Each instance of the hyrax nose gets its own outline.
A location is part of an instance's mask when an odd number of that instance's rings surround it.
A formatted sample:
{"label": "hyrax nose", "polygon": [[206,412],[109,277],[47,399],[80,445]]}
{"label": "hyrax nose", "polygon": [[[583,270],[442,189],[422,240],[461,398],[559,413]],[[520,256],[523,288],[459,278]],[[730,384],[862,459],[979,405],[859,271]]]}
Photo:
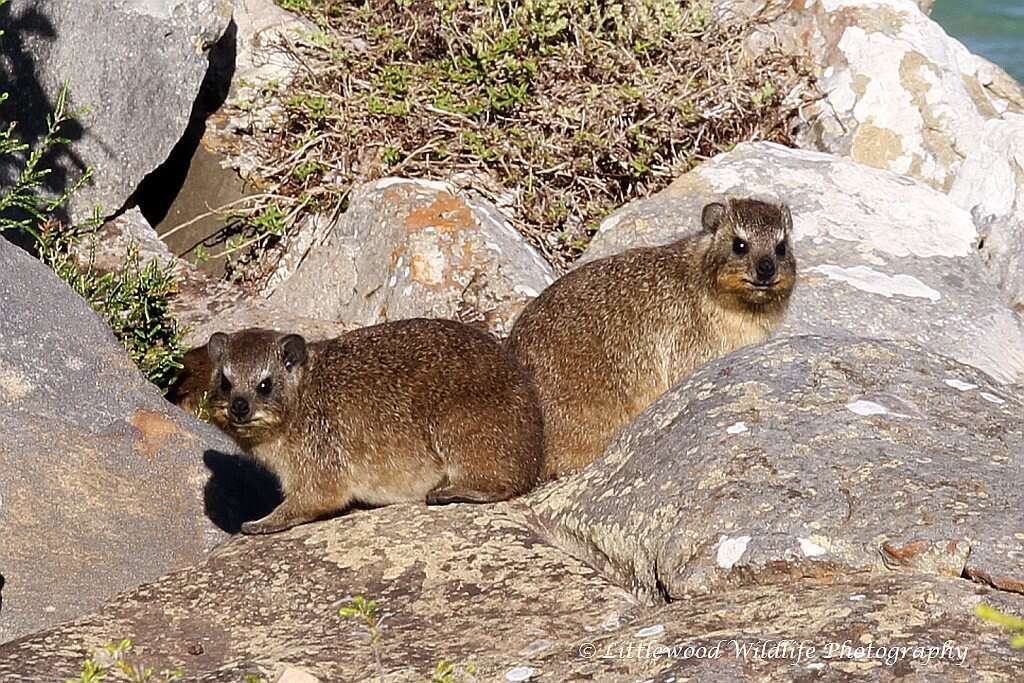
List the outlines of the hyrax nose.
{"label": "hyrax nose", "polygon": [[237,420],[242,420],[248,417],[250,412],[250,406],[248,401],[242,397],[236,397],[231,401],[230,408],[231,416]]}
{"label": "hyrax nose", "polygon": [[776,264],[773,258],[769,256],[764,256],[757,262],[756,269],[758,277],[761,281],[767,281],[773,278],[776,273]]}

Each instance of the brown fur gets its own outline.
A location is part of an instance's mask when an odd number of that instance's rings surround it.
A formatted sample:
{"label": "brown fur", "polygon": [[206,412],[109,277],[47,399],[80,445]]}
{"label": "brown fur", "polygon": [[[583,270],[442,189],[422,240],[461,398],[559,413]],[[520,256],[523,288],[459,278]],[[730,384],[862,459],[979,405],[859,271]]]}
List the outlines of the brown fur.
{"label": "brown fur", "polygon": [[[211,417],[257,459],[280,477],[284,500],[268,517],[242,525],[245,533],[271,533],[342,510],[355,501],[375,506],[401,502],[492,502],[525,493],[535,484],[541,464],[542,424],[536,393],[526,374],[490,335],[453,321],[410,319],[359,329],[335,339],[306,345],[301,337],[262,330],[247,330],[231,335],[213,335],[208,346],[213,363]],[[239,398],[249,401],[251,416],[239,421],[230,414],[230,403]],[[259,384],[269,375],[270,389],[261,394]]]}
{"label": "brown fur", "polygon": [[[544,419],[544,478],[552,478],[584,468],[602,453],[615,433],[662,394],[700,365],[743,346],[764,341],[783,318],[797,273],[789,235],[792,223],[788,208],[751,200],[730,200],[727,205],[709,204],[702,213],[703,231],[663,246],[635,249],[586,264],[559,279],[526,307],[512,329],[506,346],[532,375],[539,393]],[[771,287],[755,287],[757,263],[768,255],[777,267]],[[745,237],[748,253],[740,255],[733,250],[737,233]],[[775,253],[781,240],[784,257]]]}
{"label": "brown fur", "polygon": [[213,368],[206,345],[189,350],[181,360],[182,367],[166,395],[166,399],[190,413],[197,414],[204,396],[208,394],[210,386],[210,379]]}

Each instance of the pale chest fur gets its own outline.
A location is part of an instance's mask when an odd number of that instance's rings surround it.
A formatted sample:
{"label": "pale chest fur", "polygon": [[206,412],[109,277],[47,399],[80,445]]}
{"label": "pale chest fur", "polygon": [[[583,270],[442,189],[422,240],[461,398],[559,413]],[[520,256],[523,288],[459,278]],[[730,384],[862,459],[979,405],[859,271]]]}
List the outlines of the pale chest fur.
{"label": "pale chest fur", "polygon": [[762,313],[755,314],[742,310],[724,308],[713,302],[707,303],[699,330],[687,324],[680,325],[676,335],[663,335],[658,341],[656,354],[659,380],[654,392],[658,395],[677,383],[699,367],[712,360],[746,346],[765,342],[781,320],[782,314],[773,315]]}
{"label": "pale chest fur", "polygon": [[278,476],[284,489],[288,490],[295,477],[293,458],[283,451],[285,447],[285,441],[283,437],[278,437],[264,441],[249,448],[249,452],[255,460]]}
{"label": "pale chest fur", "polygon": [[781,319],[781,313],[777,315],[761,312],[755,314],[745,310],[728,309],[715,305],[712,311],[712,343],[717,345],[715,356],[726,354],[746,346],[765,342]]}

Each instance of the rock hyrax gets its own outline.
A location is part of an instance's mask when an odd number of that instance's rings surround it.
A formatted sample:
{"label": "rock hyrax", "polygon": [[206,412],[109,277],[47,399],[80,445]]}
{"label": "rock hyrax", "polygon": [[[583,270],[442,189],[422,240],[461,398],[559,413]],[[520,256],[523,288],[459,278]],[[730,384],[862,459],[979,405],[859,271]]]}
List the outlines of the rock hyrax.
{"label": "rock hyrax", "polygon": [[272,533],[342,510],[355,500],[373,506],[420,501],[431,503],[499,501],[526,492],[535,484],[541,464],[542,424],[536,393],[527,375],[490,335],[453,321],[410,319],[359,329],[335,339],[307,344],[301,336],[256,329],[212,335],[207,346],[213,367],[209,413],[215,422],[280,479],[284,501],[266,517],[243,524],[243,533]]}
{"label": "rock hyrax", "polygon": [[634,249],[586,264],[560,278],[527,306],[514,325],[506,345],[532,375],[540,397],[544,423],[545,479],[584,468],[601,454],[617,431],[696,367],[743,346],[764,341],[782,319],[795,281],[796,265],[790,238],[792,220],[788,207],[747,199],[735,199],[703,207],[701,232],[662,246]]}

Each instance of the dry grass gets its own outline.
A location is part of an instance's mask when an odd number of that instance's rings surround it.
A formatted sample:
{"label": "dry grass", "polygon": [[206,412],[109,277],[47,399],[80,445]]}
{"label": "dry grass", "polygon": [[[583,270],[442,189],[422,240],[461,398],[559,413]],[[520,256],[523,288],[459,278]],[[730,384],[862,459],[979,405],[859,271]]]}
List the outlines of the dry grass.
{"label": "dry grass", "polygon": [[[778,53],[746,58],[742,44],[749,27],[714,26],[704,3],[660,0],[537,0],[522,2],[491,0],[277,0],[280,4],[313,20],[321,29],[286,47],[303,65],[301,77],[285,88],[266,87],[253,104],[252,115],[276,106],[283,109],[283,125],[250,130],[261,188],[278,197],[276,210],[284,216],[301,203],[324,210],[343,201],[353,183],[395,174],[452,180],[492,196],[508,209],[517,227],[559,268],[580,255],[601,218],[628,201],[655,192],[704,159],[746,140],[790,141],[789,121],[813,90],[812,80],[801,61]],[[246,220],[240,239],[268,244],[279,237]],[[265,203],[254,214],[268,211]]]}

